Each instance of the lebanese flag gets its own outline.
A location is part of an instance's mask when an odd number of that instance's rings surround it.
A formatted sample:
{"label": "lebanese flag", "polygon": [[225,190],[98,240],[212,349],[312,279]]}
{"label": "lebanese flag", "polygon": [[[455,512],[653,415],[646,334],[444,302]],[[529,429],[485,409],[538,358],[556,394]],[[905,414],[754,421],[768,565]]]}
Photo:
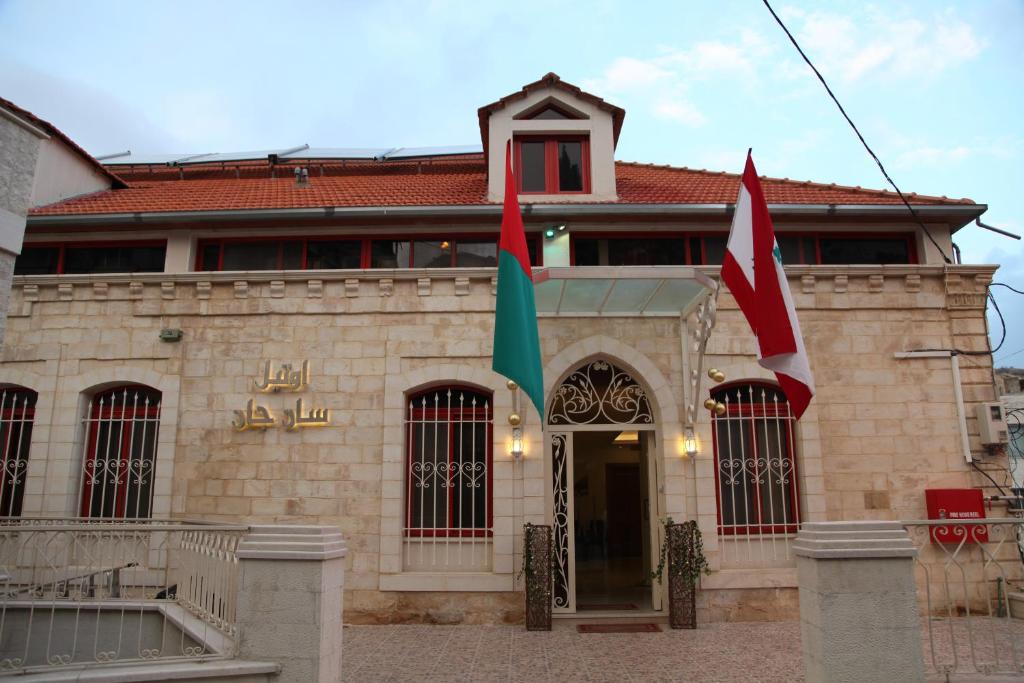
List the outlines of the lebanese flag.
{"label": "lebanese flag", "polygon": [[774,372],[797,419],[801,417],[814,394],[814,384],[792,298],[765,198],[751,156],[748,152],[721,274],[753,331],[758,343],[758,364]]}
{"label": "lebanese flag", "polygon": [[505,195],[498,254],[497,298],[493,348],[492,369],[517,383],[530,398],[543,421],[544,409],[542,368],[531,265],[511,164],[511,140],[508,141],[506,151]]}

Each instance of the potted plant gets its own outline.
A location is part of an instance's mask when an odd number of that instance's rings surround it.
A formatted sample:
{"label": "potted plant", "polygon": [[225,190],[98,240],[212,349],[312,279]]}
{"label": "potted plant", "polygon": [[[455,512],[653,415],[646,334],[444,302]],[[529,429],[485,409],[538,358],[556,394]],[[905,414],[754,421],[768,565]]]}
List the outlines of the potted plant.
{"label": "potted plant", "polygon": [[671,628],[678,629],[685,628],[696,629],[696,585],[700,575],[711,573],[706,558],[703,553],[702,536],[696,522],[691,520],[677,525],[670,516],[664,521],[665,533],[660,552],[659,564],[651,576],[661,584],[666,570],[668,574],[669,623]]}

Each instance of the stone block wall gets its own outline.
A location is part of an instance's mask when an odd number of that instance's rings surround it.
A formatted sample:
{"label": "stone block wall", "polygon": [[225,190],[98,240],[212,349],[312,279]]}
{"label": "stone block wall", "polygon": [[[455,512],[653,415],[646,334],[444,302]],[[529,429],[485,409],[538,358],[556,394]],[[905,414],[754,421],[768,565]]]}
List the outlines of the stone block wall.
{"label": "stone block wall", "polygon": [[[211,273],[17,278],[0,380],[40,391],[25,514],[71,514],[75,511],[81,454],[80,393],[107,381],[148,383],[164,392],[155,511],[159,514],[221,520],[339,525],[347,542],[346,617],[356,621],[468,621],[520,619],[522,581],[517,581],[522,523],[547,521],[549,463],[536,413],[526,410],[526,456],[517,462],[508,453],[510,397],[505,381],[489,370],[494,300],[493,269],[467,272]],[[817,396],[799,426],[798,452],[802,514],[804,521],[923,518],[925,487],[985,485],[961,455],[949,358],[901,359],[894,354],[919,348],[986,348],[983,291],[993,268],[925,266],[790,268],[790,279],[817,384]],[[402,573],[403,462],[405,392],[443,381],[475,384],[494,392],[494,530],[491,571],[466,578]],[[697,431],[701,449],[695,460],[681,456],[683,385],[679,318],[541,318],[540,328],[547,384],[552,387],[577,365],[602,353],[636,374],[652,398],[660,424],[657,511],[655,517],[698,518],[713,567],[717,561],[716,512],[711,430],[707,412],[699,409]],[[771,378],[755,364],[749,329],[728,293],[723,292],[705,366],[722,368],[730,380]],[[332,410],[330,428],[235,432],[230,421],[253,397],[277,414],[301,395],[306,406]],[[746,615],[743,589],[758,590],[756,611],[770,612],[774,594],[780,613],[793,614],[792,582],[780,581],[777,572],[762,582],[755,578],[726,585],[705,600],[710,615]],[[265,362],[310,364],[310,388],[302,394],[258,394],[253,385]],[[978,356],[960,362],[969,417],[975,402],[993,400],[990,357]],[[1000,465],[977,444],[976,427],[969,419],[972,451],[990,467]],[[169,344],[157,338],[162,328],[182,329],[183,341]]]}

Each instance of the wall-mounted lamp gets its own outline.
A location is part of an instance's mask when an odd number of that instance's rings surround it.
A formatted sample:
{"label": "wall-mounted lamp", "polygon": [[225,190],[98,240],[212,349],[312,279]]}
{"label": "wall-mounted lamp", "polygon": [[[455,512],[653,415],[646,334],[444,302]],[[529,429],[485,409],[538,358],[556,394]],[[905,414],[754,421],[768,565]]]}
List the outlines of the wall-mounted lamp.
{"label": "wall-mounted lamp", "polygon": [[684,440],[684,450],[687,456],[692,457],[697,456],[698,449],[697,440],[692,427],[687,427],[685,431]]}
{"label": "wall-mounted lamp", "polygon": [[512,427],[512,442],[510,452],[513,457],[517,459],[523,455],[523,435],[520,415],[516,413],[511,413],[508,418],[508,422]]}

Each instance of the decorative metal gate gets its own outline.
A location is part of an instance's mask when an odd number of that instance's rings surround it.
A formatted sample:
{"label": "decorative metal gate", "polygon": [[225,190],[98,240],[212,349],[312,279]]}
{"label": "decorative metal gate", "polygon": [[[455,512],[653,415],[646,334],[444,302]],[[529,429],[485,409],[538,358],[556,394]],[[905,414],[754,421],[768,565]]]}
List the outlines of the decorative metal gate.
{"label": "decorative metal gate", "polygon": [[[574,515],[573,506],[573,433],[579,431],[611,431],[628,426],[632,430],[654,430],[654,419],[650,403],[644,390],[628,372],[603,359],[598,359],[582,365],[567,376],[555,391],[548,417],[547,447],[550,455],[552,492],[553,576],[552,603],[555,611],[572,612],[576,610]],[[656,510],[651,510],[652,516],[656,516]]]}
{"label": "decorative metal gate", "polygon": [[570,558],[574,557],[574,538],[569,496],[569,485],[572,475],[571,437],[566,433],[553,433],[550,440],[552,456],[554,506],[553,511],[554,558],[553,565],[553,605],[555,609],[567,611],[575,609],[575,583],[571,580],[572,574]]}

